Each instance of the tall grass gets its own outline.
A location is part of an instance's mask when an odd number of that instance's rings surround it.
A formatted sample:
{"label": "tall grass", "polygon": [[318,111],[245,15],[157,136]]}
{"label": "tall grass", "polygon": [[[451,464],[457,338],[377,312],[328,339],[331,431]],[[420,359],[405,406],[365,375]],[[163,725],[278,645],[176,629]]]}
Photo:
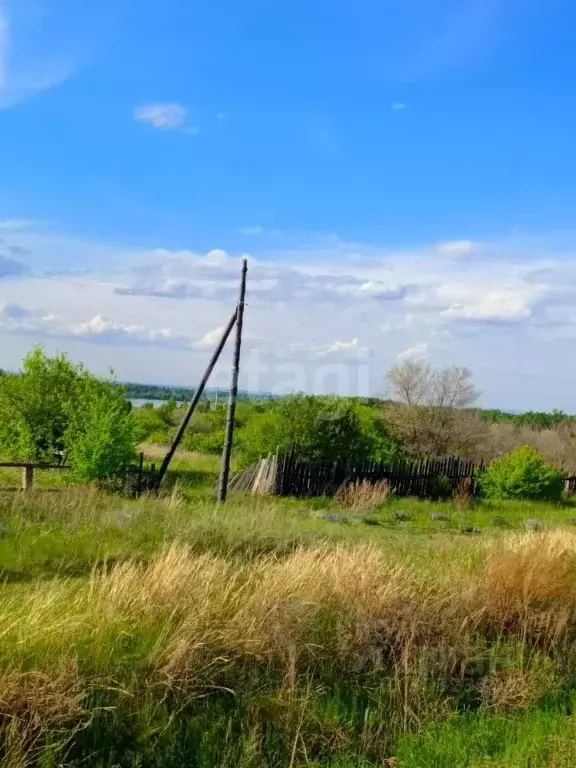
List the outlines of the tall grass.
{"label": "tall grass", "polygon": [[[191,507],[185,495],[128,505],[95,492],[81,501],[72,489],[53,499],[25,497],[3,506],[7,541],[21,548],[20,555],[0,546],[6,581],[0,588],[0,762],[4,765],[238,766],[365,765],[425,766],[423,755],[433,755],[455,713],[474,718],[485,728],[506,718],[516,721],[553,704],[556,719],[545,737],[556,738],[567,727],[574,677],[576,610],[576,534],[568,529],[444,543],[425,541],[418,546],[357,538],[354,526],[314,528],[304,514],[251,501],[221,510],[207,503]],[[44,533],[54,547],[61,538],[53,571],[33,560],[23,543],[32,534],[41,548]],[[83,568],[70,569],[65,541],[84,548]],[[478,756],[472,749],[464,762],[432,762],[428,765],[471,765]]]}

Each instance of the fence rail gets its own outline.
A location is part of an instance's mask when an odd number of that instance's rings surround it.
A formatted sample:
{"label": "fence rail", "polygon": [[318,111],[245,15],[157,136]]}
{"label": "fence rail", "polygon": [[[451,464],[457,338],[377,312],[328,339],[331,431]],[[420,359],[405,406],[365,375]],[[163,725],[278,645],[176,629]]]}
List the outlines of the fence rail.
{"label": "fence rail", "polygon": [[70,469],[70,466],[60,463],[47,463],[24,461],[21,462],[15,461],[9,462],[0,462],[0,468],[22,468],[22,490],[30,490],[34,484],[34,470],[65,470]]}

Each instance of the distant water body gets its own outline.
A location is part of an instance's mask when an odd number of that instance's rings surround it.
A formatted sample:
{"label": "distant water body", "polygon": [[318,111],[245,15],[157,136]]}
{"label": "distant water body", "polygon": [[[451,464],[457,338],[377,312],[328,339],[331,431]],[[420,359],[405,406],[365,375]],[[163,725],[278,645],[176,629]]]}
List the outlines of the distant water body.
{"label": "distant water body", "polygon": [[[157,407],[167,402],[167,400],[150,399],[140,398],[129,398],[130,403],[136,408],[140,407],[146,404],[151,404]],[[178,401],[178,404],[182,404],[183,401]]]}

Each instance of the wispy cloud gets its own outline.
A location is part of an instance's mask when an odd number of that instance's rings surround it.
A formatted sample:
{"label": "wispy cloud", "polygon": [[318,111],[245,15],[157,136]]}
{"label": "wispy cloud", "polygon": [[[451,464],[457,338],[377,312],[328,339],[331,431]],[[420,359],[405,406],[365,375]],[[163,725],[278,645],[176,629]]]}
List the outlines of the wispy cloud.
{"label": "wispy cloud", "polygon": [[32,220],[20,219],[12,219],[10,220],[0,220],[0,231],[17,231],[29,229],[33,228],[38,222]]}
{"label": "wispy cloud", "polygon": [[8,35],[8,25],[6,17],[1,7],[0,8],[0,90],[4,89],[6,78],[6,63],[8,55],[9,38]]}
{"label": "wispy cloud", "polygon": [[340,361],[353,361],[364,360],[373,355],[372,350],[368,347],[361,344],[357,337],[349,341],[342,341],[338,340],[324,343],[306,342],[292,343],[286,351],[280,350],[280,357],[292,357],[303,360],[316,361],[330,360],[335,362]]}
{"label": "wispy cloud", "polygon": [[187,124],[188,116],[188,110],[181,104],[177,102],[159,102],[140,106],[135,108],[134,113],[134,118],[136,121],[146,123],[157,129],[166,130],[179,130],[190,134],[194,134],[198,133],[198,127]]}
{"label": "wispy cloud", "polygon": [[426,342],[419,342],[406,349],[397,356],[397,361],[402,362],[410,361],[415,362],[423,360],[427,357],[429,349],[429,344]]}
{"label": "wispy cloud", "polygon": [[56,62],[48,60],[38,61],[34,60],[16,64],[15,54],[18,50],[17,42],[14,38],[6,11],[0,6],[0,109],[12,107],[34,95],[58,85],[67,79],[73,73],[74,67],[72,61],[60,61]]}
{"label": "wispy cloud", "polygon": [[254,225],[252,226],[248,226],[242,227],[238,230],[239,234],[250,236],[255,236],[263,234],[265,230],[263,226],[259,225]]}
{"label": "wispy cloud", "polygon": [[462,240],[460,241],[449,241],[437,244],[433,249],[438,255],[454,258],[472,256],[476,254],[481,254],[482,248],[480,244],[474,241],[466,240]]}
{"label": "wispy cloud", "polygon": [[14,259],[0,255],[0,278],[7,277],[16,277],[26,275],[29,271],[26,265]]}
{"label": "wispy cloud", "polygon": [[200,350],[210,350],[214,349],[222,337],[226,326],[220,326],[208,332],[200,339],[193,344],[194,348]]}
{"label": "wispy cloud", "polygon": [[228,113],[224,112],[218,112],[216,116],[216,119],[219,121],[223,121],[227,119],[228,117]]}
{"label": "wispy cloud", "polygon": [[391,110],[395,112],[397,112],[404,111],[406,108],[406,104],[402,102],[396,102],[391,105]]}

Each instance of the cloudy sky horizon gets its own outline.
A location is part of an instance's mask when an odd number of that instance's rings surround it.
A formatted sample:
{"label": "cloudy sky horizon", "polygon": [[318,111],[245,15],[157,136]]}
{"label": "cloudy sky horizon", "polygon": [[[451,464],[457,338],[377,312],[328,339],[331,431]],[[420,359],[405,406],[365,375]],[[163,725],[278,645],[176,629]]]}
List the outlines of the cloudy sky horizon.
{"label": "cloudy sky horizon", "polygon": [[[576,11],[561,0],[419,0],[344,0],[267,4],[260,0],[193,7],[181,0],[166,0],[161,9],[151,0],[110,0],[79,6],[67,0],[0,0],[0,368],[15,369],[32,343],[42,342],[48,351],[63,350],[101,374],[112,366],[122,380],[193,386],[201,374],[236,301],[241,258],[250,260],[241,386],[255,390],[381,394],[387,369],[402,359],[469,366],[486,407],[576,411],[576,225],[576,157],[572,148],[576,108],[571,97],[576,55],[569,32]],[[213,383],[228,385],[229,350]]]}

